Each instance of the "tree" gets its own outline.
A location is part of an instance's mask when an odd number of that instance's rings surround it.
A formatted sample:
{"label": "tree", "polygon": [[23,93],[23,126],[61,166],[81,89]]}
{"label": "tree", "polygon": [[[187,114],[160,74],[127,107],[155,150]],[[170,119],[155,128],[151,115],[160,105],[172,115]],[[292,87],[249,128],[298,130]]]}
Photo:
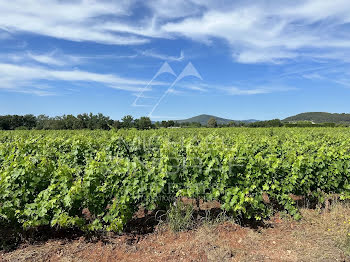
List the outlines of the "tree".
{"label": "tree", "polygon": [[137,122],[137,128],[141,130],[148,129],[150,129],[152,127],[152,123],[150,118],[148,117],[141,117]]}
{"label": "tree", "polygon": [[23,126],[27,128],[28,129],[34,129],[36,127],[37,119],[34,115],[30,114],[26,114],[28,115],[23,116]]}
{"label": "tree", "polygon": [[118,121],[120,120],[115,120],[113,123],[113,127],[116,129],[121,129],[122,127],[122,122]]}
{"label": "tree", "polygon": [[94,129],[99,129],[108,130],[113,123],[113,122],[109,117],[105,116],[101,113],[97,113],[99,114],[93,117],[95,117],[95,125]]}
{"label": "tree", "polygon": [[10,130],[11,125],[10,120],[10,116],[0,116],[0,130]]}
{"label": "tree", "polygon": [[234,122],[236,121],[231,121],[226,125],[229,127],[234,127],[239,126],[239,123]]}
{"label": "tree", "polygon": [[75,116],[71,115],[65,115],[63,116],[63,120],[65,123],[65,129],[69,129],[70,130],[74,129],[75,124],[74,126],[74,124],[77,120]]}
{"label": "tree", "polygon": [[168,122],[164,120],[161,122],[161,126],[167,128],[168,126]]}
{"label": "tree", "polygon": [[249,122],[248,127],[279,127],[283,126],[283,123],[278,119],[272,119],[274,120],[261,121],[250,123]]}
{"label": "tree", "polygon": [[133,126],[133,122],[134,120],[132,116],[131,115],[127,115],[122,118],[123,126],[125,128],[131,128]]}
{"label": "tree", "polygon": [[175,122],[173,120],[169,120],[168,123],[168,127],[174,127],[175,126]]}
{"label": "tree", "polygon": [[217,122],[215,118],[213,117],[212,117],[208,120],[207,125],[208,127],[213,128],[217,127]]}
{"label": "tree", "polygon": [[42,115],[37,116],[37,120],[36,129],[41,130],[49,129],[48,128],[49,117],[45,115],[42,114]]}

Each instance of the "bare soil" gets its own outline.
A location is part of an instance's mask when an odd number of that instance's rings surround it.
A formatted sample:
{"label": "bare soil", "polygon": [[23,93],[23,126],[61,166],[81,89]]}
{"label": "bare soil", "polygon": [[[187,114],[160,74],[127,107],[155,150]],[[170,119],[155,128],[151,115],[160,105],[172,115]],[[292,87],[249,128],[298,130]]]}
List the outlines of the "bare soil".
{"label": "bare soil", "polygon": [[350,261],[350,235],[350,207],[337,204],[328,211],[313,209],[301,209],[303,217],[299,222],[278,214],[270,220],[260,225],[240,225],[227,220],[219,223],[203,223],[195,228],[184,232],[175,233],[168,229],[167,225],[157,225],[154,214],[143,216],[142,212],[128,225],[129,229],[123,235],[105,235],[101,237],[86,236],[77,232],[65,232],[66,236],[56,235],[48,239],[41,238],[37,241],[25,242],[10,252],[0,251],[0,261],[109,261],[130,261],[134,262],[141,261]]}

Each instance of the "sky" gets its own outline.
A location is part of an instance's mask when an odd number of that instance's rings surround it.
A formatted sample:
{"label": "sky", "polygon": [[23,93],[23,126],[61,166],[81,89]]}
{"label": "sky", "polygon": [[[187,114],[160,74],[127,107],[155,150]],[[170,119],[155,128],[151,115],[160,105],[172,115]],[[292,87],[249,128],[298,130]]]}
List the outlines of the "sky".
{"label": "sky", "polygon": [[302,112],[350,112],[350,2],[346,0],[296,0],[292,1],[266,0],[255,1],[247,0],[228,1],[224,0],[150,0],[146,1],[136,0],[32,0],[0,0],[0,115],[11,114],[45,114],[51,116],[89,112],[105,114],[116,120],[128,114],[135,117],[148,116],[153,120],[182,119],[201,114],[209,114],[234,120],[283,118]]}

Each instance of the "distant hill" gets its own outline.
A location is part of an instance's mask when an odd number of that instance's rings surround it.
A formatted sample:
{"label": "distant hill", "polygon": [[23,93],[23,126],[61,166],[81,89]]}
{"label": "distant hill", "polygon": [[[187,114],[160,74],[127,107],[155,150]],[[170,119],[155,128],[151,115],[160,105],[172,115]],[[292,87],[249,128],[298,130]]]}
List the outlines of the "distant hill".
{"label": "distant hill", "polygon": [[202,125],[206,125],[209,119],[213,117],[214,118],[215,118],[218,124],[228,124],[228,123],[233,121],[236,122],[242,122],[249,123],[258,121],[253,119],[247,120],[233,120],[222,118],[216,116],[203,114],[194,117],[182,120],[175,120],[175,122],[182,123],[188,123],[194,122],[199,123]]}
{"label": "distant hill", "polygon": [[341,114],[336,113],[318,112],[306,112],[308,113],[303,113],[293,116],[287,118],[282,121],[287,122],[307,121],[311,121],[315,123],[350,123],[350,114],[340,113]]}

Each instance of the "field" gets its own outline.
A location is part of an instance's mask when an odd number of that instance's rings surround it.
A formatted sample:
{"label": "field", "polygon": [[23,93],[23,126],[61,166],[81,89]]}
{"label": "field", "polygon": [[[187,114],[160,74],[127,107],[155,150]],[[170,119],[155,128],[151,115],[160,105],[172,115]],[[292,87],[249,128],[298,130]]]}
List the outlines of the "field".
{"label": "field", "polygon": [[0,219],[6,226],[24,230],[46,227],[54,229],[71,228],[87,232],[108,232],[123,233],[130,222],[141,209],[146,214],[163,210],[167,212],[182,203],[191,202],[199,213],[204,203],[214,204],[230,218],[256,224],[281,214],[296,221],[303,217],[299,207],[329,209],[332,202],[345,201],[350,197],[350,128],[225,128],[215,129],[203,128],[199,129],[166,129],[142,131],[130,130],[108,131],[16,131],[0,132]]}

